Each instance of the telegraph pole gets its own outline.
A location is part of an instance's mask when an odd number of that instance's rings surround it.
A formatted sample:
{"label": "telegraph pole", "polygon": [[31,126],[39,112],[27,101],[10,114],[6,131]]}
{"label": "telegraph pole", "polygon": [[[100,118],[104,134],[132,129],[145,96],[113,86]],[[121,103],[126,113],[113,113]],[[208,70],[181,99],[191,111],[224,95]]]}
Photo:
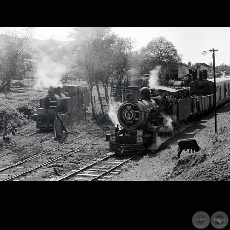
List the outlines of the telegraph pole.
{"label": "telegraph pole", "polygon": [[214,48],[209,50],[211,53],[212,51],[213,65],[214,81],[214,95],[213,100],[214,98],[214,103],[215,119],[215,133],[217,133],[217,115],[216,100],[216,82],[215,67],[215,51],[217,51],[219,51],[214,49]]}

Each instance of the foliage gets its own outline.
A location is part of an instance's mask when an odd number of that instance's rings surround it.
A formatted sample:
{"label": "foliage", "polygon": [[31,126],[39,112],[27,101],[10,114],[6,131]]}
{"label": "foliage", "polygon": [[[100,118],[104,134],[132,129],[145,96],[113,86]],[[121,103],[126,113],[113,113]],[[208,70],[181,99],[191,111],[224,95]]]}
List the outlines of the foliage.
{"label": "foliage", "polygon": [[154,39],[147,44],[147,47],[142,49],[141,52],[142,60],[143,60],[141,64],[141,72],[146,73],[150,71],[156,67],[156,66],[160,66],[164,69],[170,70],[171,69],[175,68],[180,61],[181,63],[181,59],[177,52],[177,51],[173,44],[165,39],[164,37],[159,37],[155,39]]}
{"label": "foliage", "polygon": [[[139,71],[140,73],[141,71],[141,69],[142,57],[140,53],[141,52],[136,51],[133,51],[128,57],[129,69],[135,69]],[[145,71],[144,74],[146,73]]]}
{"label": "foliage", "polygon": [[31,58],[31,54],[29,50],[29,39],[31,38],[32,34],[31,30],[27,29],[22,37],[20,37],[14,32],[8,33],[5,38],[5,44],[2,48],[0,52],[0,80],[1,78],[0,92],[9,92],[11,84],[12,79],[23,79],[23,77],[27,75],[28,72],[31,72],[32,68],[32,67],[31,63],[27,61]]}
{"label": "foliage", "polygon": [[43,44],[39,45],[39,49],[37,54],[39,58],[40,58],[46,55],[47,56],[49,56],[54,62],[59,63],[65,64],[68,68],[69,70],[73,63],[72,61],[73,59],[72,51],[70,45],[66,44],[63,44],[63,42],[61,42],[51,37],[52,38],[47,39]]}
{"label": "foliage", "polygon": [[101,82],[105,90],[105,96],[108,101],[108,91],[109,81],[113,81],[115,78],[122,79],[128,69],[128,56],[130,53],[132,48],[131,41],[127,39],[120,38],[111,32],[111,27],[75,27],[70,35],[70,37],[74,39],[74,54],[76,58],[76,62],[83,72],[89,85],[91,93],[91,97],[92,111],[95,118],[94,106],[93,108],[92,91],[93,87],[96,86],[98,94],[98,98],[100,102],[102,115],[104,115],[104,111],[101,97],[101,93],[99,90],[99,85]]}
{"label": "foliage", "polygon": [[129,69],[129,59],[128,59],[131,53],[132,46],[132,42],[128,39],[120,38],[114,35],[113,35],[108,38],[105,42],[106,45],[102,56],[101,61],[100,75],[98,76],[100,81],[103,85],[105,90],[105,94],[107,102],[108,102],[109,98],[108,97],[108,89],[110,82],[112,82],[116,81],[119,83],[121,83],[125,74]]}

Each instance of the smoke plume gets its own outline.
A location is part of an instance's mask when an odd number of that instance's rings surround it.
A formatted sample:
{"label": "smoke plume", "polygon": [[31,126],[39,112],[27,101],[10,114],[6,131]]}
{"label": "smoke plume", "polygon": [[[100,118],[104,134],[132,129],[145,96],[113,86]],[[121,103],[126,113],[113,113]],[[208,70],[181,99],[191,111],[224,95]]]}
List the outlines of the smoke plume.
{"label": "smoke plume", "polygon": [[36,80],[36,82],[34,86],[34,89],[47,89],[52,86],[55,87],[60,86],[62,85],[61,81],[62,77],[62,75],[66,73],[66,67],[64,64],[55,62],[48,56],[44,56],[37,62],[35,68],[35,72],[34,76]]}
{"label": "smoke plume", "polygon": [[161,114],[163,117],[163,124],[167,129],[168,133],[169,132],[173,131],[173,127],[172,123],[173,121],[171,117],[166,115],[162,113]]}
{"label": "smoke plume", "polygon": [[115,101],[111,98],[110,100],[108,114],[110,119],[114,125],[115,126],[117,126],[117,123],[119,126],[119,122],[117,116],[117,112],[121,104],[121,102],[117,102]]}
{"label": "smoke plume", "polygon": [[151,70],[150,72],[149,83],[149,87],[152,88],[156,88],[154,87],[159,86],[159,75],[161,71],[161,66],[156,66],[155,69]]}

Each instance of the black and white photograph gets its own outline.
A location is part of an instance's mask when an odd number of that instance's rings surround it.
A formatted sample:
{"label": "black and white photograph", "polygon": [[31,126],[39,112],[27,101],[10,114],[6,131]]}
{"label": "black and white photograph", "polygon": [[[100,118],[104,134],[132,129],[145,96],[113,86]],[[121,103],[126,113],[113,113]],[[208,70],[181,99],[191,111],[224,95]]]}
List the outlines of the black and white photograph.
{"label": "black and white photograph", "polygon": [[230,27],[0,27],[0,181],[99,181],[103,182],[114,181],[230,181]]}

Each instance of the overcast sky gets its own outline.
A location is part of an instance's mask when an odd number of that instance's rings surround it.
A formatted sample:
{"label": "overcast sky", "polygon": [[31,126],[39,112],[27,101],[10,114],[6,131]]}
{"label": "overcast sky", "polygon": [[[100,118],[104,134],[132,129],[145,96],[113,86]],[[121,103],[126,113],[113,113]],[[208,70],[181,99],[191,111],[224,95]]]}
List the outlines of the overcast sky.
{"label": "overcast sky", "polygon": [[[193,64],[199,62],[209,64],[213,61],[211,51],[205,56],[201,55],[204,50],[208,51],[213,48],[218,49],[215,56],[216,58],[216,65],[225,64],[230,65],[230,27],[112,27],[112,30],[117,34],[122,37],[129,37],[136,41],[135,49],[140,49],[138,48],[144,47],[153,39],[161,36],[165,37],[167,41],[171,42],[175,47],[180,55],[182,55],[182,62],[187,64],[190,60]],[[57,39],[62,40],[68,40],[67,36],[71,28],[69,27],[36,27],[34,37],[35,38],[44,40],[53,36]],[[11,30],[20,29],[20,27],[0,27],[0,34],[4,34],[6,30]]]}

